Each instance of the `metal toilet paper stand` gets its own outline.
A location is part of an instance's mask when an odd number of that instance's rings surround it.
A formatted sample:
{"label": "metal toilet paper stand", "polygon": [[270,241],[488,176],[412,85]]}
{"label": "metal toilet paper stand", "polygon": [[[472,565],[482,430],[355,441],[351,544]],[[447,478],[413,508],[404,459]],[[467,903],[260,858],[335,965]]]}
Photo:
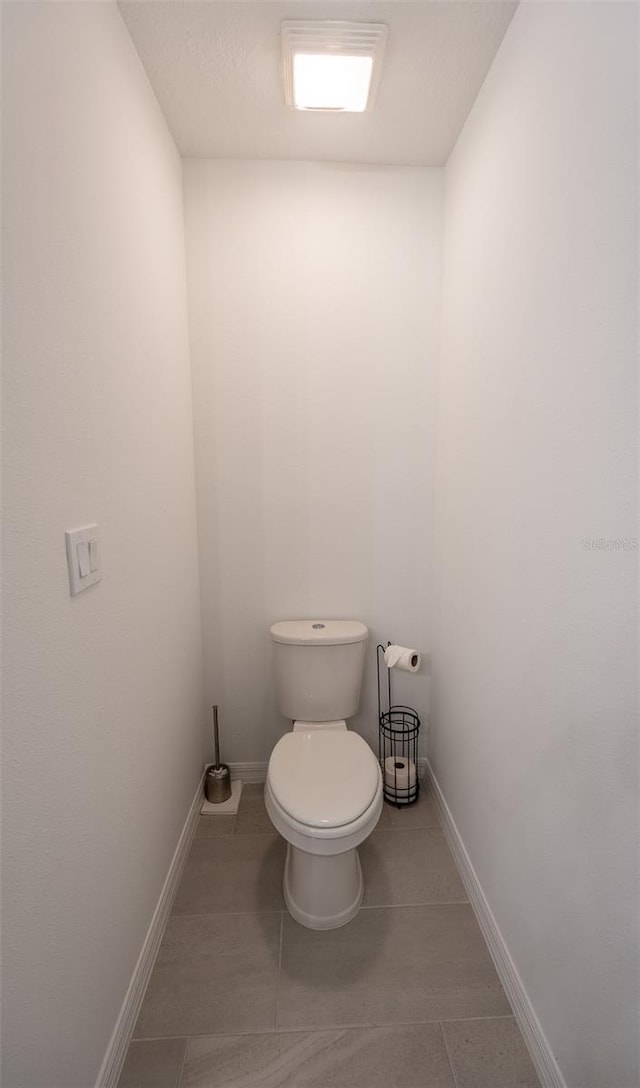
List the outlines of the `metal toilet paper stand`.
{"label": "metal toilet paper stand", "polygon": [[[385,800],[399,807],[415,803],[419,795],[418,760],[418,744],[421,719],[412,707],[392,704],[391,683],[391,669],[384,664],[385,647],[379,643],[376,649],[377,661],[377,683],[379,730],[379,758],[383,779],[383,792]],[[387,673],[387,682],[385,686],[383,675],[384,668]]]}

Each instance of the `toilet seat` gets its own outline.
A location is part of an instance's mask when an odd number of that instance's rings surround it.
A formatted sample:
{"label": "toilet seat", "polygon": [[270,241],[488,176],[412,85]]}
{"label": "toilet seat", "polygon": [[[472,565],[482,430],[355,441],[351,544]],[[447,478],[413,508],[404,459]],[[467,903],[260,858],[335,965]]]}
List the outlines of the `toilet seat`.
{"label": "toilet seat", "polygon": [[264,796],[266,810],[274,827],[290,846],[314,856],[329,856],[341,854],[353,850],[370,835],[378,822],[383,806],[382,774],[379,774],[379,785],[373,800],[367,809],[354,822],[338,827],[313,827],[300,823],[291,817],[279,804],[267,778]]}
{"label": "toilet seat", "polygon": [[281,815],[308,835],[331,838],[350,833],[360,821],[360,817],[368,814],[380,788],[381,775],[378,763],[367,743],[357,734],[346,730],[298,730],[280,738],[272,753],[268,770],[268,786]]}

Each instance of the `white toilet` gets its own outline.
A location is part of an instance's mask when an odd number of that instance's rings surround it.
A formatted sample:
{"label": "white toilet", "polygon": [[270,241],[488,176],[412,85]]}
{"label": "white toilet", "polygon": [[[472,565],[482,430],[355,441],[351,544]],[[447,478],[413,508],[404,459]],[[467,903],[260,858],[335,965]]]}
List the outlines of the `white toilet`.
{"label": "white toilet", "polygon": [[277,692],[280,711],[293,721],[293,730],[278,741],[270,757],[264,799],[271,822],[288,843],[284,880],[284,897],[291,915],[303,925],[313,929],[332,929],[348,923],[358,911],[363,897],[363,881],[357,847],[375,828],[382,810],[383,794],[380,767],[369,745],[357,734],[347,730],[346,719],[354,715],[358,708],[368,628],[358,621],[282,621],[271,626]]}

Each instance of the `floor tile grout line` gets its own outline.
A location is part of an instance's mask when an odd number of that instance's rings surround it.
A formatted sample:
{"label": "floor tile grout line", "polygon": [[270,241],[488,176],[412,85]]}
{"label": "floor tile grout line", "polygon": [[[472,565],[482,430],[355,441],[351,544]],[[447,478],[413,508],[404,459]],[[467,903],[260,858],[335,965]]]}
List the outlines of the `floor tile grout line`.
{"label": "floor tile grout line", "polygon": [[252,837],[253,838],[277,838],[278,836],[272,831],[235,831],[231,837],[235,839],[239,839]]}
{"label": "floor tile grout line", "polygon": [[[360,911],[406,909],[430,907],[470,906],[470,900],[449,900],[443,901],[437,900],[415,902],[361,905]],[[170,918],[190,918],[207,917],[216,918],[223,917],[260,916],[284,913],[280,907],[261,910],[227,911],[172,912]]]}
{"label": "floor tile grout line", "polygon": [[415,825],[404,827],[395,825],[377,824],[372,834],[379,832],[403,832],[408,833],[430,831],[443,831],[441,825]]}
{"label": "floor tile grout line", "polygon": [[461,1088],[456,1072],[454,1064],[444,1028],[444,1023],[447,1021],[440,1021],[439,1025],[445,1048],[451,1071],[454,1088]]}
{"label": "floor tile grout line", "polygon": [[181,1060],[176,1081],[175,1082],[174,1088],[181,1088],[184,1070],[185,1069],[187,1052],[189,1044],[189,1038],[184,1036],[184,1046]]}
{"label": "floor tile grout line", "polygon": [[192,918],[209,917],[213,918],[230,917],[243,917],[250,916],[261,917],[267,915],[273,915],[283,913],[281,908],[274,908],[266,910],[225,911],[179,912],[173,912],[170,917],[172,918]]}
{"label": "floor tile grout line", "polygon": [[367,904],[360,907],[360,911],[371,910],[394,909],[398,908],[402,909],[414,907],[439,907],[465,905],[470,905],[469,900],[466,899],[462,900],[447,900],[443,901],[439,900],[401,903],[377,904]]}
{"label": "floor tile grout line", "polygon": [[477,1016],[413,1021],[378,1021],[365,1023],[343,1024],[333,1024],[311,1027],[290,1027],[264,1028],[253,1031],[202,1032],[190,1034],[142,1037],[131,1040],[135,1043],[164,1041],[168,1039],[186,1039],[187,1045],[190,1039],[265,1036],[277,1034],[310,1034],[337,1031],[373,1030],[379,1028],[400,1029],[410,1027],[422,1027],[428,1025],[482,1021],[510,1020],[515,1021],[513,1014],[500,1014],[493,1016]]}
{"label": "floor tile grout line", "polygon": [[274,1017],[274,1031],[278,1031],[279,1002],[280,992],[280,985],[282,965],[283,940],[284,928],[284,911],[282,911],[280,921],[279,945],[278,964],[276,982],[275,1012]]}
{"label": "floor tile grout line", "polygon": [[480,1016],[480,1015],[469,1016],[447,1017],[438,1021],[443,1025],[451,1023],[457,1023],[474,1021],[497,1020],[515,1020],[513,1012],[508,1013]]}
{"label": "floor tile grout line", "polygon": [[212,843],[240,838],[261,838],[265,837],[278,838],[283,839],[274,828],[267,830],[259,830],[251,829],[244,831],[232,830],[234,831],[227,831],[214,835],[208,835],[200,834],[194,837],[200,841],[204,841]]}

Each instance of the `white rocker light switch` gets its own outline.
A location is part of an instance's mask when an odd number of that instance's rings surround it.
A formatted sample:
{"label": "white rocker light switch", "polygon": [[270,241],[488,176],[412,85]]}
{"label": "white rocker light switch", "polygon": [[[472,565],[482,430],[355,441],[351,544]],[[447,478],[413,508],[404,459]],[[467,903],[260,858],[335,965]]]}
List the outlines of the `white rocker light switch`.
{"label": "white rocker light switch", "polygon": [[98,525],[91,525],[83,528],[65,533],[71,596],[78,593],[101,580],[101,573],[99,565],[98,532]]}
{"label": "white rocker light switch", "polygon": [[77,546],[78,568],[81,579],[85,579],[90,572],[89,561],[89,547],[87,542],[80,540]]}

